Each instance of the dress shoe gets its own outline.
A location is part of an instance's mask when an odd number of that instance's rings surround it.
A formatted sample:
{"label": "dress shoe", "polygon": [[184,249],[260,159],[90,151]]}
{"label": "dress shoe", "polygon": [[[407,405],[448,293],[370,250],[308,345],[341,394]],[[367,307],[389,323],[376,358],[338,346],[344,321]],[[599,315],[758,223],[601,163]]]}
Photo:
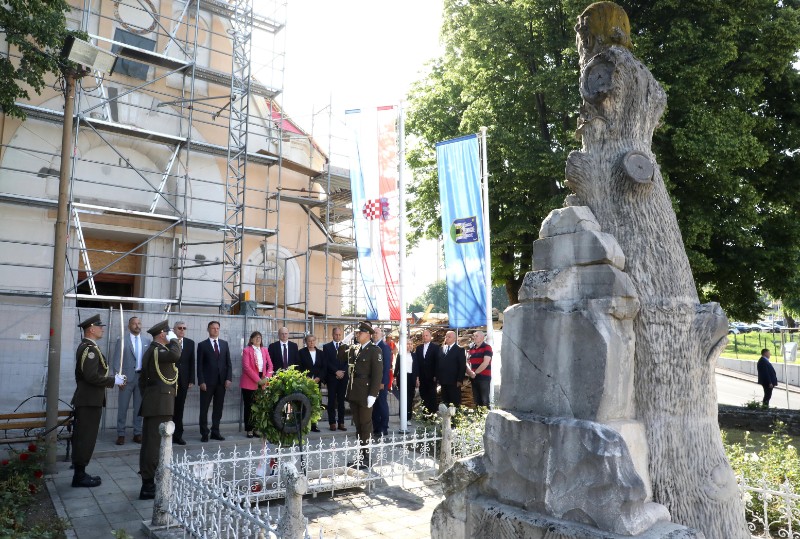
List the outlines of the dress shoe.
{"label": "dress shoe", "polygon": [[155,484],[143,484],[140,491],[139,499],[142,500],[155,499]]}
{"label": "dress shoe", "polygon": [[315,425],[311,427],[311,432],[320,432],[320,429]]}
{"label": "dress shoe", "polygon": [[211,434],[210,438],[214,440],[220,441],[224,441],[225,439],[224,437],[219,434]]}
{"label": "dress shoe", "polygon": [[119,436],[116,441],[115,444],[119,446],[124,445],[125,441],[125,437],[123,436]]}
{"label": "dress shoe", "polygon": [[178,437],[177,438],[173,438],[173,444],[182,445],[187,445],[187,442],[182,439],[183,438]]}
{"label": "dress shoe", "polygon": [[133,438],[134,443],[141,444],[142,442],[142,438],[141,434],[135,434]]}
{"label": "dress shoe", "polygon": [[99,477],[98,478],[85,474],[80,477],[73,477],[71,487],[85,487],[90,488],[98,486],[102,483]]}
{"label": "dress shoe", "polygon": [[342,431],[346,431],[348,430],[343,423],[338,425],[338,430]]}
{"label": "dress shoe", "polygon": [[337,429],[336,424],[334,423],[330,423],[329,426],[331,431],[336,431]]}
{"label": "dress shoe", "polygon": [[209,436],[207,435],[202,435],[201,440],[201,442],[205,442],[204,443],[209,441]]}

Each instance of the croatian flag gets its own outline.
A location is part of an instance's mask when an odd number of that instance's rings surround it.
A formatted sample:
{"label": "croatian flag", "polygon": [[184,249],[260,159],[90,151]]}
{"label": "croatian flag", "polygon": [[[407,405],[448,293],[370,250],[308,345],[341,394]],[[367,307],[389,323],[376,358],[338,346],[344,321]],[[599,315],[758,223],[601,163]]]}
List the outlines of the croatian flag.
{"label": "croatian flag", "polygon": [[346,110],[346,123],[351,132],[350,173],[355,234],[361,283],[366,301],[367,318],[371,320],[400,320],[400,311],[398,287],[399,275],[399,198],[398,185],[399,173],[397,121],[398,115],[394,106],[368,110]]}

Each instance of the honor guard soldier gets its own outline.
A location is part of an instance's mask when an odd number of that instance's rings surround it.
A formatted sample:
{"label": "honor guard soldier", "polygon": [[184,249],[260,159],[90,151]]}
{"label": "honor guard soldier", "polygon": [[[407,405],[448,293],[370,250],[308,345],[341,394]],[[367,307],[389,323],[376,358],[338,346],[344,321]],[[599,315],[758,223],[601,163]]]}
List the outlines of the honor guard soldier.
{"label": "honor guard soldier", "polygon": [[140,472],[142,479],[142,486],[140,492],[140,499],[155,499],[155,474],[158,463],[160,443],[159,425],[172,420],[177,391],[178,373],[177,365],[181,356],[180,342],[175,334],[170,330],[168,321],[164,320],[155,325],[147,331],[154,338],[142,359],[142,368],[138,381],[143,403],[138,414],[143,417],[143,434],[140,452]]}
{"label": "honor guard soldier", "polygon": [[75,370],[76,388],[72,401],[74,407],[75,425],[72,439],[73,449],[72,460],[74,471],[72,487],[94,487],[101,484],[100,477],[86,474],[85,470],[92,456],[95,446],[103,407],[105,406],[105,388],[112,388],[116,385],[124,387],[126,380],[123,375],[109,376],[109,366],[97,344],[104,334],[104,326],[99,315],[94,315],[79,324],[84,336],[76,352],[76,365]]}
{"label": "honor guard soldier", "polygon": [[359,470],[369,468],[368,450],[363,447],[367,445],[372,431],[372,408],[379,394],[383,372],[383,363],[381,349],[370,341],[374,331],[372,327],[368,322],[361,322],[356,330],[356,343],[347,349],[347,356],[349,375],[346,398],[350,405],[358,436],[362,445],[360,461],[358,465]]}

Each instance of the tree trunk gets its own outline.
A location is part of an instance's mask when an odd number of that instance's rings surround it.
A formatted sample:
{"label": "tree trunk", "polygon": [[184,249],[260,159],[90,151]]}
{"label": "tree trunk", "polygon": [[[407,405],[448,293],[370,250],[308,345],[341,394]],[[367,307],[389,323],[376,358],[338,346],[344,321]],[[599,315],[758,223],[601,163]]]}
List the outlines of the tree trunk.
{"label": "tree trunk", "polygon": [[708,539],[750,539],[734,474],[725,456],[718,427],[714,365],[727,340],[727,318],[717,303],[700,305],[674,211],[651,147],[652,135],[666,104],[666,94],[646,67],[624,47],[614,45],[592,56],[581,53],[581,93],[584,100],[577,134],[582,138],[582,150],[569,155],[566,168],[567,185],[576,193],[567,197],[567,205],[589,205],[604,231],[615,236],[626,257],[626,270],[638,291],[641,308],[635,322],[635,394],[637,415],[646,426],[654,501],[667,506],[675,522],[703,531]]}

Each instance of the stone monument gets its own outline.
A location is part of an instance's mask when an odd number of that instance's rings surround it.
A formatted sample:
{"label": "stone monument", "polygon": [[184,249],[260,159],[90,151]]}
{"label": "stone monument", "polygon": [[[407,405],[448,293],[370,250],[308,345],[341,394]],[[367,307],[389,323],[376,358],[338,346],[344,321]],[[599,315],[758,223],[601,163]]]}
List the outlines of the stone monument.
{"label": "stone monument", "polygon": [[665,93],[646,67],[630,53],[630,30],[626,13],[613,2],[597,2],[580,14],[576,28],[581,70],[580,89],[583,100],[578,128],[583,150],[570,153],[566,168],[567,185],[575,193],[545,219],[533,248],[533,266],[520,291],[520,302],[504,313],[502,392],[487,419],[483,454],[459,461],[441,476],[446,498],[432,518],[432,537],[452,539],[463,537],[588,538],[612,537],[749,539],[736,482],[723,450],[717,422],[714,363],[727,341],[727,319],[717,304],[700,305],[672,205],[651,148],[652,135],[666,104]]}

